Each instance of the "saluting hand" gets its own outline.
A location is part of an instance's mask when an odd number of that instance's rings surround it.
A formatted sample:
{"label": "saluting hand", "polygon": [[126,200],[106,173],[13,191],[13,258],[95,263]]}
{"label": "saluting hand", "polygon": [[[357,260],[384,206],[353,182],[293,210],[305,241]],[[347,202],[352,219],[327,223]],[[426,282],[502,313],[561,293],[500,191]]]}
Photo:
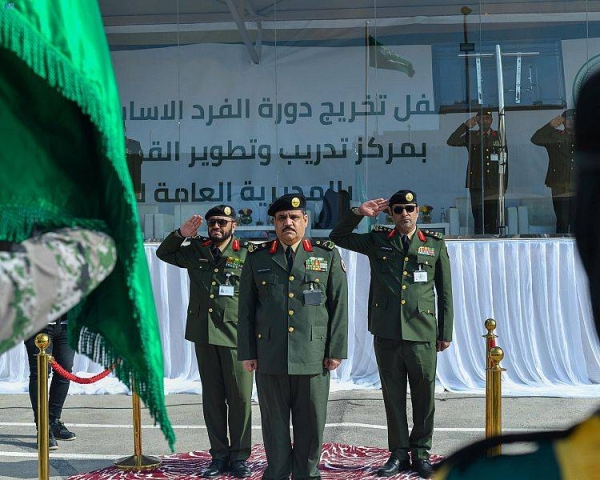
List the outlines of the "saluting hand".
{"label": "saluting hand", "polygon": [[563,124],[565,119],[561,115],[554,118],[550,121],[550,125],[554,128],[555,128]]}
{"label": "saluting hand", "polygon": [[192,237],[196,235],[198,228],[202,225],[203,221],[203,217],[200,215],[194,215],[181,225],[180,230],[182,236],[186,237]]}
{"label": "saluting hand", "polygon": [[360,205],[358,210],[361,215],[372,217],[376,217],[380,213],[385,210],[388,206],[388,201],[383,198],[378,198],[380,199],[369,200]]}

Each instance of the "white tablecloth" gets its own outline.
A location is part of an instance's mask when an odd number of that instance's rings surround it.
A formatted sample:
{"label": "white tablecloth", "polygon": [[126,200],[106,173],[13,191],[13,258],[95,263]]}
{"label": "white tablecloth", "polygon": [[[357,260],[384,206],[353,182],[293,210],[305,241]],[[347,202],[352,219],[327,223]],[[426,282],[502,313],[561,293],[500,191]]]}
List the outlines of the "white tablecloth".
{"label": "white tablecloth", "polygon": [[[587,282],[572,239],[520,240],[465,241],[447,241],[453,269],[454,340],[450,348],[438,356],[438,385],[452,392],[483,393],[485,384],[485,319],[491,317],[497,321],[497,344],[505,351],[503,381],[503,395],[600,397],[600,346],[592,320]],[[193,345],[183,339],[189,288],[187,272],[159,261],[155,255],[156,245],[147,245],[145,250],[151,273],[164,349],[166,393],[201,391]],[[379,388],[380,384],[366,317],[370,266],[366,257],[342,249],[342,255],[348,268],[350,308],[349,357],[335,373],[332,389]],[[0,393],[26,392],[28,371],[25,349],[21,344],[0,357]],[[72,384],[70,393],[124,393],[126,389],[111,376],[95,384],[83,386]],[[102,368],[78,354],[74,370],[83,375],[97,374]]]}

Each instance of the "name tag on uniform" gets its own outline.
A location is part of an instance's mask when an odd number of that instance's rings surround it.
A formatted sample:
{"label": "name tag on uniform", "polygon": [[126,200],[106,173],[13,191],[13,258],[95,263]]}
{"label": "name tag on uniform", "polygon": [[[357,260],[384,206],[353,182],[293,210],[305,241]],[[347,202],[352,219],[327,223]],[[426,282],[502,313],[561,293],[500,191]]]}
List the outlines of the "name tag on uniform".
{"label": "name tag on uniform", "polygon": [[414,272],[413,279],[414,277],[414,282],[418,283],[422,283],[427,282],[427,271],[426,271],[419,270]]}
{"label": "name tag on uniform", "polygon": [[499,155],[496,153],[492,153],[490,156],[490,161],[494,162],[498,162],[499,160]]}
{"label": "name tag on uniform", "polygon": [[219,288],[219,295],[222,296],[226,296],[233,297],[234,295],[234,286],[232,285],[220,285]]}

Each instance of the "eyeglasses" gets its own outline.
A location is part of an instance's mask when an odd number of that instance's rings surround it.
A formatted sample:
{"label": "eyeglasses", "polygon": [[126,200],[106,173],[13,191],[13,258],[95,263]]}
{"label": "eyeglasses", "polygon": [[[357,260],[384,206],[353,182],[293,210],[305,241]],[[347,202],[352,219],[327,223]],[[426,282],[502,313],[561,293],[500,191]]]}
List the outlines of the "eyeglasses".
{"label": "eyeglasses", "polygon": [[218,224],[219,227],[225,227],[228,223],[232,221],[233,220],[217,219],[209,219],[207,222],[207,223],[209,227],[213,227]]}
{"label": "eyeglasses", "polygon": [[393,213],[396,214],[401,214],[405,211],[408,213],[413,213],[415,210],[417,206],[415,205],[409,205],[405,206],[397,206],[393,207]]}

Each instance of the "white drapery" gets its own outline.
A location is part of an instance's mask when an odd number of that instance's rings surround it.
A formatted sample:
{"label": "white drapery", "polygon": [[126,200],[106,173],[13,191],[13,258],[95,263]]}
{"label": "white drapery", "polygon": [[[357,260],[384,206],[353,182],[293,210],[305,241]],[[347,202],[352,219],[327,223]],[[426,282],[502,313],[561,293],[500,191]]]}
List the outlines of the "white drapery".
{"label": "white drapery", "polygon": [[[438,355],[438,385],[452,392],[483,393],[485,385],[485,319],[494,318],[497,323],[497,345],[504,349],[502,395],[582,397],[600,397],[600,347],[592,317],[587,282],[573,240],[568,239],[483,240],[447,241],[453,270],[454,338],[450,348]],[[165,388],[167,393],[201,393],[201,388],[193,345],[183,339],[189,291],[187,272],[160,261],[155,257],[156,245],[146,245],[145,251],[150,269],[164,349],[165,367]],[[349,294],[349,357],[333,375],[332,389],[379,388],[380,384],[366,317],[369,280],[369,263],[365,256],[341,250],[348,272]],[[28,370],[26,353],[22,344],[0,356],[0,393],[25,392],[27,388]],[[84,386],[72,384],[70,393],[123,393],[127,391],[113,376],[96,383]],[[74,371],[83,376],[90,376],[101,371],[100,366],[77,354]]]}

